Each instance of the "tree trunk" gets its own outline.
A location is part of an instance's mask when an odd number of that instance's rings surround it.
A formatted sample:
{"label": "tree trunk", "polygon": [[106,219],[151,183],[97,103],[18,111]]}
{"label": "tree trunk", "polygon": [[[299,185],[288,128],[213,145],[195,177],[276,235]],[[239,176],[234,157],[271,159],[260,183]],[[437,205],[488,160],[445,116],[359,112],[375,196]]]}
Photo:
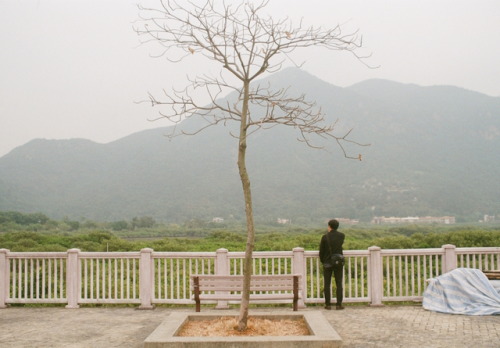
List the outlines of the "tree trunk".
{"label": "tree trunk", "polygon": [[250,290],[250,280],[253,272],[252,267],[252,255],[254,247],[255,233],[254,226],[252,200],[251,195],[250,181],[246,167],[247,129],[248,102],[249,88],[249,82],[244,82],[244,91],[241,122],[240,127],[238,158],[238,167],[244,194],[247,229],[247,239],[243,269],[244,280],[243,281],[243,288],[238,325],[238,330],[242,331],[246,330],[248,317]]}

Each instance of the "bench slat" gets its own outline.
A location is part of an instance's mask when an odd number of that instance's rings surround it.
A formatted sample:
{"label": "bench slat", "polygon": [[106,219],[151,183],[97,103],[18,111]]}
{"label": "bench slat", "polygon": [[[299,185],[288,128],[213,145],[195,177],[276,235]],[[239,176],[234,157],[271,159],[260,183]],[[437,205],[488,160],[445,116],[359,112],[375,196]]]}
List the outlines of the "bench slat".
{"label": "bench slat", "polygon": [[[294,298],[293,293],[289,294],[273,294],[272,296],[269,294],[251,294],[250,297],[251,300],[289,300]],[[226,301],[235,300],[241,300],[241,294],[203,294],[203,300],[228,300]]]}
{"label": "bench slat", "polygon": [[[218,291],[216,290],[225,291],[241,291],[243,290],[243,286],[224,286],[226,285],[217,286],[213,285],[207,286],[200,285],[199,287],[199,291],[203,292],[208,291]],[[253,291],[292,291],[289,286],[262,286],[250,285],[250,290]],[[194,290],[194,288],[191,289]]]}
{"label": "bench slat", "polygon": [[[222,290],[241,291],[243,287],[242,283],[238,284],[226,284],[228,283],[216,284],[212,283],[210,284],[206,284],[200,283],[199,286],[200,291],[209,291],[214,289],[218,290]],[[250,283],[250,288],[256,291],[263,291],[284,290],[293,290],[289,284],[254,284]]]}

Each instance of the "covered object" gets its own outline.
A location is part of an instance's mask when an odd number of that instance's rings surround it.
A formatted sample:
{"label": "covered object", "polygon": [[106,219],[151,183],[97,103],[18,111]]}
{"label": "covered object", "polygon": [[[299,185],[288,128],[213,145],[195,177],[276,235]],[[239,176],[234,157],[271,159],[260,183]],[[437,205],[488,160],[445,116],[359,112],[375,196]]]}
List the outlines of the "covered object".
{"label": "covered object", "polygon": [[458,268],[430,280],[428,286],[423,295],[423,307],[428,310],[445,313],[471,315],[500,315],[500,280],[489,280],[481,270],[468,268]]}

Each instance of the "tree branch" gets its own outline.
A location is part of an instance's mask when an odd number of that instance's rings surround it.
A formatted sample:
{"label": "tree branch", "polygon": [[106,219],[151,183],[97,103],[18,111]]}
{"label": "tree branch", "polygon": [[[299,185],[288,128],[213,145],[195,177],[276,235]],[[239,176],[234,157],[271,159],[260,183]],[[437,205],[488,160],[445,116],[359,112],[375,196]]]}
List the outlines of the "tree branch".
{"label": "tree branch", "polygon": [[[235,78],[239,81],[253,81],[263,74],[280,70],[288,55],[296,50],[316,46],[335,51],[347,51],[363,62],[368,56],[359,55],[358,50],[362,45],[362,38],[358,32],[344,33],[340,25],[327,30],[320,27],[303,27],[302,20],[296,26],[288,18],[276,20],[261,13],[269,2],[228,4],[212,0],[206,0],[201,6],[191,1],[184,1],[180,4],[173,0],[161,0],[161,9],[141,8],[141,26],[134,28],[143,43],[157,42],[163,48],[157,57],[167,56],[170,61],[181,61],[195,54],[201,54],[210,60],[220,63],[222,68],[219,77],[200,76],[189,80],[190,84],[183,91],[164,92],[164,98],[160,100],[150,94],[149,101],[153,106],[163,106],[159,118],[165,118],[177,125],[186,118],[199,117],[205,121],[200,130],[186,132],[193,135],[211,126],[232,121],[242,122],[242,85],[229,81],[227,77]],[[312,138],[333,139],[341,148],[346,158],[360,158],[348,155],[343,144],[348,143],[365,146],[349,138],[351,131],[339,136],[335,132],[336,123],[326,125],[323,112],[313,103],[306,100],[305,96],[290,97],[287,89],[272,91],[269,86],[264,87],[253,82],[249,96],[249,104],[260,108],[258,114],[248,110],[246,128],[250,135],[259,129],[267,129],[279,125],[293,127],[299,131],[298,140],[314,148],[324,148]],[[194,91],[204,89],[210,100],[209,106],[195,100]],[[222,98],[229,95],[235,102]]]}

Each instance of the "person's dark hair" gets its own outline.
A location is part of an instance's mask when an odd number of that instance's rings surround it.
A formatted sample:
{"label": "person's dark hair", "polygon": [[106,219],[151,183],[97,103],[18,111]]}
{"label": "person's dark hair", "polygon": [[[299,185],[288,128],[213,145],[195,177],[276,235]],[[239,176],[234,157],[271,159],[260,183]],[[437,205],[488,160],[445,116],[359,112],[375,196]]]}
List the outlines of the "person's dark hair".
{"label": "person's dark hair", "polygon": [[333,219],[328,222],[329,227],[333,230],[337,230],[339,226],[339,221],[335,219]]}

